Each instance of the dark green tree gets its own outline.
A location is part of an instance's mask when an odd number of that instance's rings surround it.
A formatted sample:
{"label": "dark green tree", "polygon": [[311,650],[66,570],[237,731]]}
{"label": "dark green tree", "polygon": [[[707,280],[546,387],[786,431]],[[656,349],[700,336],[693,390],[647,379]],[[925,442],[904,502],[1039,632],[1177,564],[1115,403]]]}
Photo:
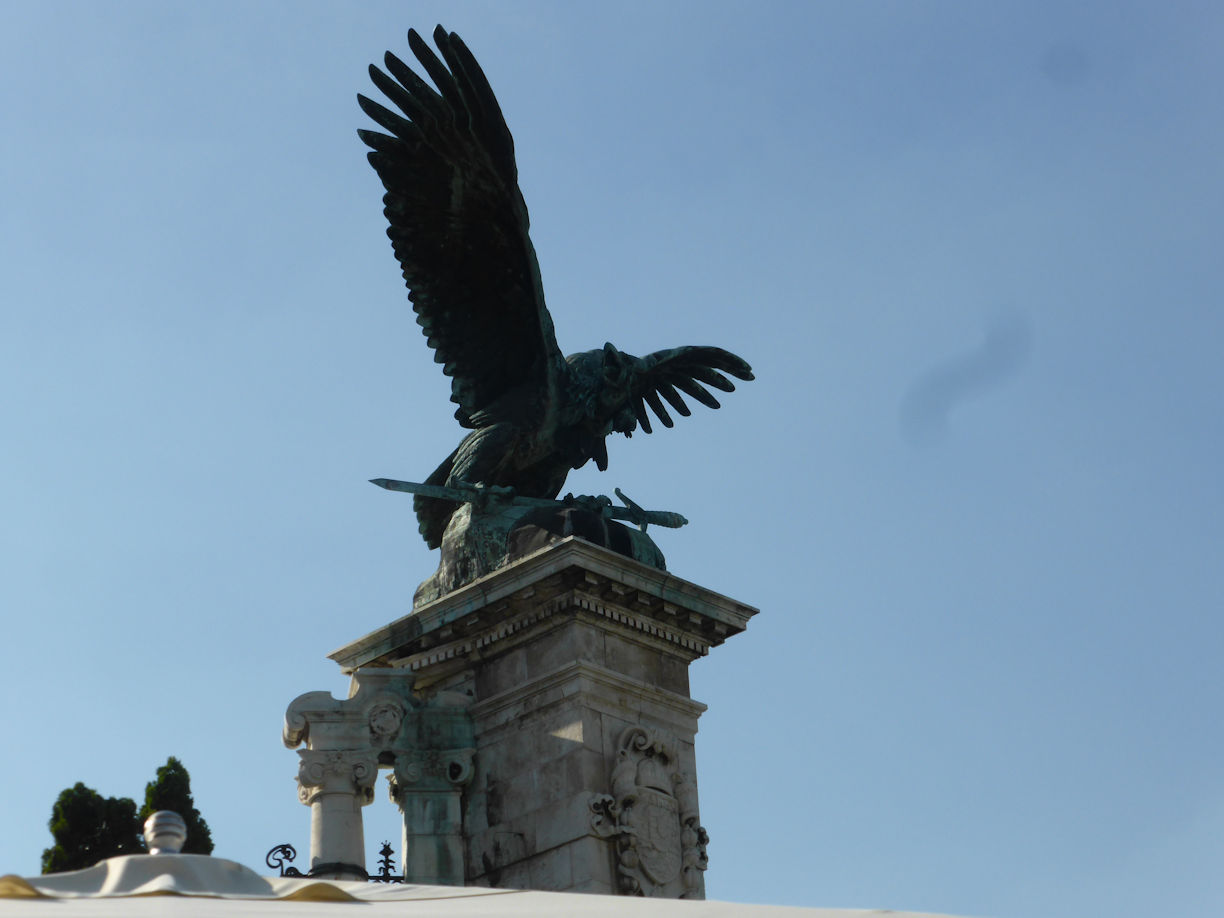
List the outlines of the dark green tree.
{"label": "dark green tree", "polygon": [[105,798],[79,781],[72,787],[61,792],[54,805],[49,827],[55,844],[43,852],[41,867],[43,874],[47,873],[87,868],[108,857],[143,852],[134,800],[127,798]]}
{"label": "dark green tree", "polygon": [[171,810],[178,813],[186,823],[187,837],[182,853],[210,855],[214,847],[208,825],[195,807],[190,787],[190,776],[180,761],[174,757],[169,757],[165,765],[158,768],[155,779],[146,785],[145,800],[138,817],[141,825],[150,814],[159,810]]}

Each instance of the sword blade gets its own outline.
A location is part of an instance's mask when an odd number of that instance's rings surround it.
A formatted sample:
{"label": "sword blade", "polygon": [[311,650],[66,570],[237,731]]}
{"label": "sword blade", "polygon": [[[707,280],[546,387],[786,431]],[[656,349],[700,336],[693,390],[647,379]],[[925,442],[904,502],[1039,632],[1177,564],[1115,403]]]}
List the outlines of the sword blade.
{"label": "sword blade", "polygon": [[[442,486],[383,478],[369,479],[369,482],[387,490],[409,493],[419,496],[462,503],[480,501],[483,489],[468,485],[461,487]],[[601,509],[602,514],[608,518],[640,524],[644,522],[669,528],[678,528],[688,524],[687,519],[680,514],[667,511],[646,511],[617,492],[619,497],[633,505],[628,507],[606,506]],[[574,505],[561,501],[515,495],[508,502],[522,506],[545,508],[568,509]],[[495,499],[497,495],[487,495]]]}

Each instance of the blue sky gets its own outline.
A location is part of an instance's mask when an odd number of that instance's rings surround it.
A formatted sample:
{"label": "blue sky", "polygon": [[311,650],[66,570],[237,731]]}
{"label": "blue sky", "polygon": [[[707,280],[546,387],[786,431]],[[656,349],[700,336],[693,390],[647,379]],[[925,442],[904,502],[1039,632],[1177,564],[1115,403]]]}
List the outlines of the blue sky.
{"label": "blue sky", "polygon": [[[693,695],[710,705],[697,740],[702,817],[711,835],[710,897],[743,901],[924,910],[983,916],[1216,916],[1224,905],[1224,742],[1220,740],[1224,510],[1219,242],[1224,228],[1224,12],[1211,3],[373,3],[59,4],[9,6],[0,33],[0,190],[0,438],[4,708],[0,872],[36,873],[55,794],[80,779],[105,794],[137,797],[168,754],[183,759],[220,854],[257,867],[274,843],[308,846],[308,811],[295,800],[296,756],[278,741],[283,708],[301,691],[347,689],[327,652],[409,611],[413,589],[437,563],[417,537],[408,499],[367,485],[372,476],[422,480],[459,440],[444,380],[417,331],[383,229],[379,187],[355,135],[368,64],[439,22],[461,33],[488,73],[513,131],[548,302],[567,353],[611,342],[635,354],[684,343],[725,345],[753,363],[758,379],[673,429],[610,444],[610,471],[572,474],[573,491],[627,494],[693,521],[656,537],[673,573],[761,608],[748,631],[693,666]],[[366,808],[369,849],[399,832],[390,802]]]}

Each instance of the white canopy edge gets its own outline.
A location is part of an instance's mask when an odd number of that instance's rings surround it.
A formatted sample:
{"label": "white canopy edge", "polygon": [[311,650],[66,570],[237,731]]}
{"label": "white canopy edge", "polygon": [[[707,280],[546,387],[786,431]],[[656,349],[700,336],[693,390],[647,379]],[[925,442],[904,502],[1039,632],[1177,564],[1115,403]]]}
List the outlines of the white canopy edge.
{"label": "white canopy edge", "polygon": [[537,918],[581,915],[585,918],[861,918],[885,914],[895,918],[942,918],[927,914],[878,910],[805,908],[706,901],[671,900],[542,891],[331,881],[302,878],[262,877],[236,862],[199,855],[137,855],[111,858],[84,870],[24,878],[11,875],[0,877],[0,915],[70,918],[77,916],[210,916],[273,915],[282,918],[329,918],[366,911],[359,906],[384,906],[377,911],[410,915],[414,918]]}

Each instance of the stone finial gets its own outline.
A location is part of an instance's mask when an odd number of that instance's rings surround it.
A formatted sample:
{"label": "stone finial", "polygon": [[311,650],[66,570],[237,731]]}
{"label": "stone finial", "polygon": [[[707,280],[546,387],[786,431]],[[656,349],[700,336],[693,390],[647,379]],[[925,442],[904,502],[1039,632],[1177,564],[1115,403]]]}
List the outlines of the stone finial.
{"label": "stone finial", "polygon": [[179,854],[187,838],[186,824],[182,817],[174,811],[160,810],[151,814],[144,823],[143,837],[150,855]]}

